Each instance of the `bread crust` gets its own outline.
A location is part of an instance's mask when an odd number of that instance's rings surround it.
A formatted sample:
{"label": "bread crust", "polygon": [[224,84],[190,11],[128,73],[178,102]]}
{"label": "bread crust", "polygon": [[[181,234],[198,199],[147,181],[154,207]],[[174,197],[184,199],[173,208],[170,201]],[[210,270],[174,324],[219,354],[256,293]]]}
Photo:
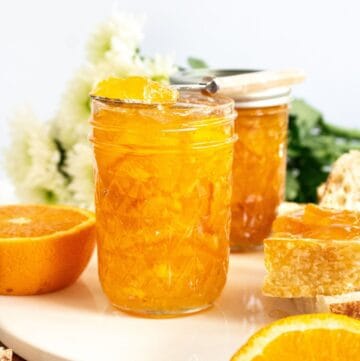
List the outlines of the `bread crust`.
{"label": "bread crust", "polygon": [[11,349],[5,349],[2,347],[0,347],[0,361],[12,361],[13,357],[13,353]]}
{"label": "bread crust", "polygon": [[353,292],[332,296],[318,296],[311,298],[298,298],[293,300],[298,311],[302,313],[312,313],[316,312],[321,313],[328,313],[328,312],[345,315],[358,319],[360,319],[360,292]]}
{"label": "bread crust", "polygon": [[341,156],[334,164],[327,180],[325,184],[321,185],[318,190],[319,205],[326,207],[338,209],[345,209],[349,210],[360,211],[360,151],[353,150]]}
{"label": "bread crust", "polygon": [[[330,208],[343,210],[360,211],[360,151],[353,150],[341,156],[334,164],[326,182],[319,186],[317,192],[320,206]],[[280,290],[276,286],[276,296],[281,297],[299,297],[301,298],[293,298],[300,312],[329,312],[346,315],[360,319],[360,292],[348,292],[346,288],[347,280],[343,278],[343,282],[334,283],[330,283],[323,290],[320,286],[315,290],[315,294],[311,294],[314,290],[307,290],[305,282],[294,291],[294,288]],[[291,212],[302,207],[304,205],[293,203],[284,203],[279,209],[278,215],[282,215]],[[356,274],[357,261],[360,250],[351,249],[352,254],[345,258],[353,268],[353,274]],[[276,276],[274,280],[267,279],[267,285],[281,281]],[[266,294],[274,296],[270,287],[265,287],[264,292]],[[327,248],[321,241],[318,246],[325,252]],[[316,257],[321,257],[322,253],[320,250]],[[323,281],[319,275],[321,285],[323,285]],[[339,254],[339,250],[337,250],[334,256]],[[338,286],[342,283],[344,288]],[[326,296],[326,294],[332,294],[332,296]],[[306,263],[306,258],[302,261]],[[265,251],[266,249],[266,240],[265,242]],[[312,242],[319,242],[314,240]]]}

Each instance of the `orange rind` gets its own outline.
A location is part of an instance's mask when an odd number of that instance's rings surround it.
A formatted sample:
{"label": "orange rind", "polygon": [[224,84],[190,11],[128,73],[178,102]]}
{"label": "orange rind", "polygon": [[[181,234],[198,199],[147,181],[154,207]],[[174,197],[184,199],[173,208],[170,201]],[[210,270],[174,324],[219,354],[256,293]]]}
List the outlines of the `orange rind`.
{"label": "orange rind", "polygon": [[360,321],[344,316],[329,314],[311,314],[309,315],[301,315],[288,317],[277,321],[265,327],[253,335],[247,342],[231,359],[231,361],[316,361],[360,361]]}
{"label": "orange rind", "polygon": [[64,206],[34,205],[14,205],[0,207],[0,295],[30,295],[47,293],[61,289],[75,282],[86,266],[93,252],[95,244],[95,218],[92,212],[76,208]]}

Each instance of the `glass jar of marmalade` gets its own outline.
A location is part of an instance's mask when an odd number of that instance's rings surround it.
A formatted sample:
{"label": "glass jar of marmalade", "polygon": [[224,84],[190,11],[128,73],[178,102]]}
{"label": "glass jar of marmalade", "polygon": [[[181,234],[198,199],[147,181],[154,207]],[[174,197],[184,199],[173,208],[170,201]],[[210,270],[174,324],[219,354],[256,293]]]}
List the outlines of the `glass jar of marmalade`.
{"label": "glass jar of marmalade", "polygon": [[166,317],[195,312],[210,306],[219,295],[225,284],[228,264],[233,150],[236,137],[234,133],[234,103],[231,99],[219,96],[208,97],[195,93],[182,93],[178,103],[161,105],[140,103],[130,103],[104,98],[92,97],[92,138],[96,162],[96,193],[95,197],[97,224],[99,276],[104,291],[113,305],[125,311],[151,317]]}
{"label": "glass jar of marmalade", "polygon": [[[232,217],[230,243],[232,251],[243,251],[257,248],[263,244],[263,239],[269,235],[272,223],[275,218],[277,208],[284,198],[286,171],[286,157],[288,114],[288,107],[290,96],[290,88],[275,88],[267,91],[249,94],[245,96],[240,96],[236,93],[232,94],[234,100],[237,113],[235,124],[235,132],[239,135],[235,146],[233,174]],[[254,70],[211,70],[205,69],[180,73],[172,78],[173,83],[196,83],[206,76],[217,77],[251,72]]]}
{"label": "glass jar of marmalade", "polygon": [[277,208],[284,198],[286,171],[286,157],[288,114],[289,89],[275,89],[267,92],[253,94],[247,98],[236,98],[236,106],[237,116],[235,124],[235,130],[238,136],[238,140],[235,145],[233,173],[232,220],[230,240],[231,250],[236,251],[248,250],[262,245],[264,238],[268,236],[271,230],[272,223],[275,219]]}

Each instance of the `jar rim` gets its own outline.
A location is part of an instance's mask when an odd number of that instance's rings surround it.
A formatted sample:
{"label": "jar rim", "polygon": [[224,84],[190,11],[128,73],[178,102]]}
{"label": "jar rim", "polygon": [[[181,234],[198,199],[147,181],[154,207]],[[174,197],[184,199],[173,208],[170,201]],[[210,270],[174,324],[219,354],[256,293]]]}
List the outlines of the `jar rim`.
{"label": "jar rim", "polygon": [[[246,95],[239,95],[234,92],[231,96],[235,101],[236,108],[245,108],[268,107],[284,104],[288,104],[291,100],[291,89],[288,87],[278,87],[263,91],[250,93]],[[170,77],[171,84],[192,84],[201,82],[204,77],[218,77],[236,75],[257,72],[262,70],[258,69],[209,69],[201,69],[183,70]]]}
{"label": "jar rim", "polygon": [[[203,95],[198,92],[187,92],[181,92],[180,102],[173,104],[148,104],[144,103],[124,102],[120,100],[107,99],[96,97],[92,97],[92,116],[90,119],[92,129],[103,133],[114,134],[118,131],[121,135],[124,131],[129,131],[128,125],[134,124],[131,121],[127,123],[117,122],[117,112],[121,120],[122,114],[134,111],[134,117],[147,121],[154,125],[154,131],[155,139],[152,134],[144,144],[136,144],[137,150],[149,147],[153,150],[157,148],[156,136],[165,137],[171,137],[181,133],[185,136],[186,133],[190,134],[199,129],[205,127],[223,127],[229,124],[233,127],[233,123],[236,117],[235,106],[233,99],[222,96],[211,96]],[[195,149],[204,149],[208,147],[215,147],[236,141],[232,130],[224,136],[224,139],[213,141],[210,139],[195,142],[190,146]],[[103,117],[97,118],[97,113],[104,111],[115,113],[109,118],[113,120],[107,122],[102,122]],[[132,144],[126,144],[127,152],[136,147]],[[96,138],[90,137],[93,144],[100,144]],[[112,144],[107,141],[103,144]],[[165,151],[165,146],[160,147]],[[142,122],[137,122],[141,126]]]}
{"label": "jar rim", "polygon": [[91,100],[107,105],[113,105],[117,106],[141,108],[161,108],[170,110],[171,109],[193,109],[197,110],[206,109],[210,109],[215,112],[216,112],[233,108],[235,103],[233,99],[225,96],[216,94],[211,96],[203,94],[197,91],[181,91],[179,99],[174,103],[150,103],[130,100],[102,97],[103,96],[90,95]]}

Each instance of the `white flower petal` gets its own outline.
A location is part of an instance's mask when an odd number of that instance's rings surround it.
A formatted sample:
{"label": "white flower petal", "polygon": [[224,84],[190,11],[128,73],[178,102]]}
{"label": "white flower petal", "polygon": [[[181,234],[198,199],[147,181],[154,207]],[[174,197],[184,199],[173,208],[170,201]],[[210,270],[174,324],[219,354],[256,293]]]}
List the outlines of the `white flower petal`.
{"label": "white flower petal", "polygon": [[80,206],[88,208],[94,208],[94,186],[93,155],[91,145],[87,142],[76,144],[68,153],[65,169],[70,176],[72,180],[69,185],[69,189],[72,193],[72,202],[73,202]]}
{"label": "white flower petal", "polygon": [[100,24],[94,31],[89,40],[87,48],[88,54],[88,58],[91,62],[96,63],[103,61],[109,52],[113,52],[120,53],[124,52],[129,55],[134,54],[140,43],[143,37],[143,29],[144,17],[141,17],[125,13],[116,13],[106,21]]}
{"label": "white flower petal", "polygon": [[161,81],[162,80],[168,80],[169,76],[170,75],[177,71],[177,67],[175,66],[173,57],[169,55],[165,55],[156,54],[154,58],[145,58],[144,62],[144,66],[146,70],[146,75],[153,78],[155,80]]}
{"label": "white flower petal", "polygon": [[8,172],[16,187],[16,193],[20,199],[27,202],[54,203],[64,202],[68,199],[69,195],[67,188],[67,179],[59,170],[58,166],[60,162],[61,155],[54,141],[50,136],[49,125],[39,123],[31,110],[26,109],[16,113],[12,125],[12,143],[11,147],[6,154],[5,159]]}
{"label": "white flower petal", "polygon": [[92,151],[87,139],[90,128],[89,122],[90,112],[90,100],[89,93],[97,82],[110,76],[123,77],[134,75],[148,76],[154,79],[167,81],[169,76],[176,68],[171,57],[157,55],[153,58],[144,57],[139,54],[139,46],[143,36],[142,32],[144,19],[137,16],[121,13],[117,13],[107,21],[99,25],[90,38],[88,45],[88,57],[90,62],[80,69],[69,83],[61,99],[58,113],[51,121],[44,125],[39,122],[31,111],[27,110],[16,114],[12,135],[13,142],[7,154],[7,168],[16,187],[17,192],[21,199],[33,202],[53,202],[70,203],[93,208],[93,194],[94,184],[92,166]]}

